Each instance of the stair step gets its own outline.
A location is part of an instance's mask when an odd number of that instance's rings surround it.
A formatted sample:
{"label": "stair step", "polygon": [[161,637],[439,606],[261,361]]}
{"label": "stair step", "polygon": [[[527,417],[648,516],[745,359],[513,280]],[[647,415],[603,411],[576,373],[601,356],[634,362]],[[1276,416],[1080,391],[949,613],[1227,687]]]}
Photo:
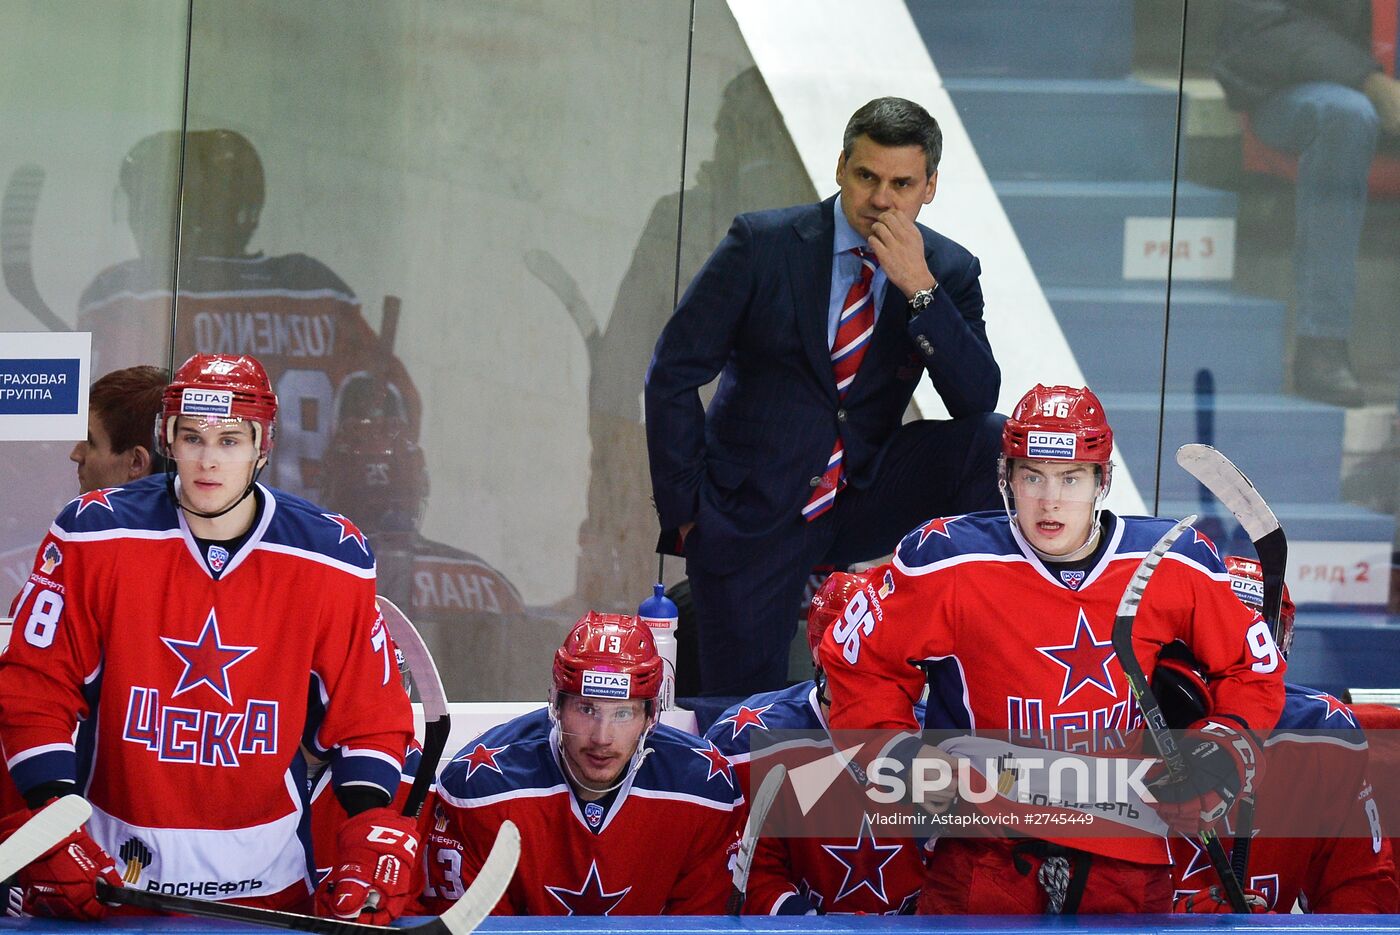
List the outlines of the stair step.
{"label": "stair step", "polygon": [[1072,78],[1123,77],[1132,67],[1134,28],[1133,5],[1115,0],[941,0],[915,0],[907,5],[940,74],[945,77],[981,75]]}
{"label": "stair step", "polygon": [[[1176,287],[1171,291],[1170,344],[1168,350],[1166,380],[1169,391],[1192,391],[1197,369],[1210,368],[1218,393],[1276,393],[1282,391],[1285,304],[1218,288]],[[1090,385],[1098,392],[1131,391],[1142,388],[1145,376],[1156,377],[1162,366],[1162,344],[1168,321],[1166,311],[1166,285],[1153,286],[1095,287],[1050,287],[1044,292]]]}
{"label": "stair step", "polygon": [[1386,613],[1324,610],[1304,605],[1299,609],[1293,648],[1288,659],[1287,681],[1326,691],[1339,697],[1350,687],[1389,688],[1400,685],[1400,616]]}
{"label": "stair step", "polygon": [[1105,393],[1101,397],[1122,452],[1141,490],[1151,491],[1160,418],[1164,461],[1159,496],[1165,500],[1194,501],[1199,497],[1199,483],[1174,463],[1177,447],[1192,442],[1215,443],[1246,473],[1270,502],[1331,503],[1340,500],[1340,472],[1338,454],[1341,450],[1344,424],[1343,410],[1331,406],[1276,394],[1218,394],[1213,404],[1213,440],[1198,433],[1198,405],[1193,393],[1170,392],[1165,395],[1165,418],[1161,419],[1159,394],[1155,392]]}
{"label": "stair step", "polygon": [[1177,102],[1176,93],[1131,79],[1073,80],[963,78],[944,81],[981,161],[991,179],[1164,181],[1171,178]]}
{"label": "stair step", "polygon": [[[1124,253],[1127,218],[1160,218],[1164,239],[1172,205],[1172,186],[1167,182],[1003,181],[993,185],[1042,286],[1119,286],[1131,281],[1124,279]],[[1233,227],[1238,202],[1232,193],[1183,182],[1177,190],[1178,242],[1185,227],[1181,222],[1196,219],[1225,219]],[[1191,274],[1184,263],[1173,272],[1178,283]],[[1233,235],[1227,243],[1213,244],[1216,249],[1233,251]]]}
{"label": "stair step", "polygon": [[[1329,550],[1325,543],[1374,542],[1388,554],[1395,525],[1394,517],[1344,502],[1321,502],[1303,503],[1277,502],[1266,494],[1266,499],[1290,540],[1290,552],[1300,552],[1297,556],[1290,556],[1289,580],[1291,588],[1305,566],[1315,569]],[[1194,499],[1163,499],[1158,508],[1159,515],[1180,518],[1193,513],[1201,517],[1196,524],[1216,542],[1223,554],[1252,554],[1252,546],[1247,535],[1225,508],[1208,494]],[[1318,592],[1305,586],[1309,583],[1299,580],[1298,585],[1304,589],[1298,597],[1300,602]],[[1174,454],[1170,467],[1164,469],[1164,475],[1170,471],[1186,476],[1174,463]],[[1150,483],[1150,477],[1134,476],[1145,489]],[[1333,595],[1327,595],[1320,603],[1334,603]],[[1319,577],[1320,573],[1314,569],[1307,574],[1309,578]],[[1338,546],[1335,551],[1339,556],[1342,551]]]}

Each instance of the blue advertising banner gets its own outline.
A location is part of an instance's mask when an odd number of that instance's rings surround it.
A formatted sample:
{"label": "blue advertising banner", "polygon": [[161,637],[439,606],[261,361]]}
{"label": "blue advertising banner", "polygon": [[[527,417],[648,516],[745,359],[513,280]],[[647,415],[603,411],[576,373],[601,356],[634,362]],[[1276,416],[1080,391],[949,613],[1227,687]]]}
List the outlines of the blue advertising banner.
{"label": "blue advertising banner", "polygon": [[48,359],[0,359],[0,415],[47,415],[74,414],[78,413],[80,360],[76,357]]}

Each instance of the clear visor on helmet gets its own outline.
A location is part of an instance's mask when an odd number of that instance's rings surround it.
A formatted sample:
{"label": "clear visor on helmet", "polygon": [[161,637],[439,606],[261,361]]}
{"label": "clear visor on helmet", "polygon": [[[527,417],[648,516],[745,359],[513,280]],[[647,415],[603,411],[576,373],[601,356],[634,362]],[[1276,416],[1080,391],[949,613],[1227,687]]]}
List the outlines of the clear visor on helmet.
{"label": "clear visor on helmet", "polygon": [[1096,464],[1081,462],[1058,462],[1018,460],[1011,462],[1009,483],[1010,491],[1016,502],[1025,503],[1030,501],[1087,503],[1095,501],[1101,492],[1099,468]]}
{"label": "clear visor on helmet", "polygon": [[601,726],[608,726],[620,728],[644,723],[650,715],[652,704],[642,699],[607,699],[582,696],[564,692],[556,692],[553,707],[562,731],[566,733],[587,734]]}
{"label": "clear visor on helmet", "polygon": [[259,459],[259,443],[263,427],[259,422],[236,417],[179,415],[169,428],[166,438],[166,456],[177,462],[185,461],[208,463],[253,463]]}

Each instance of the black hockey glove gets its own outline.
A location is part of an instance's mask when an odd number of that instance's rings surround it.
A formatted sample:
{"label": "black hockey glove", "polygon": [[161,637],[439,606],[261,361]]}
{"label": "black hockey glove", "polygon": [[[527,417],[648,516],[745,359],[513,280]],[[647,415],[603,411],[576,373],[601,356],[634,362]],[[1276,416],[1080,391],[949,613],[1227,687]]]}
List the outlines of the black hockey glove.
{"label": "black hockey glove", "polygon": [[1175,778],[1165,774],[1148,783],[1148,789],[1157,800],[1155,808],[1159,816],[1175,831],[1192,836],[1203,830],[1212,830],[1228,816],[1241,796],[1253,794],[1262,771],[1262,755],[1258,745],[1248,731],[1221,719],[1206,719],[1198,722],[1180,736],[1180,743],[1186,763],[1184,774]]}

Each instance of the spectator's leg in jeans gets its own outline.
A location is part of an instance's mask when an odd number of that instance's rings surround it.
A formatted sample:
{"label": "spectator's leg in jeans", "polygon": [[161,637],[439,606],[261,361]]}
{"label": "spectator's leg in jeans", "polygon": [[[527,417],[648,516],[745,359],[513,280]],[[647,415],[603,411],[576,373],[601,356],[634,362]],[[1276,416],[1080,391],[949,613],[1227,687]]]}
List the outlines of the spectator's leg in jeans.
{"label": "spectator's leg in jeans", "polygon": [[1251,113],[1252,128],[1261,140],[1273,147],[1299,156],[1296,192],[1295,291],[1298,346],[1295,368],[1295,388],[1306,395],[1342,405],[1361,405],[1361,389],[1352,372],[1346,352],[1356,294],[1357,259],[1367,197],[1367,176],[1376,145],[1379,121],[1374,107],[1362,92],[1338,84],[1316,82],[1299,85],[1274,94]]}

